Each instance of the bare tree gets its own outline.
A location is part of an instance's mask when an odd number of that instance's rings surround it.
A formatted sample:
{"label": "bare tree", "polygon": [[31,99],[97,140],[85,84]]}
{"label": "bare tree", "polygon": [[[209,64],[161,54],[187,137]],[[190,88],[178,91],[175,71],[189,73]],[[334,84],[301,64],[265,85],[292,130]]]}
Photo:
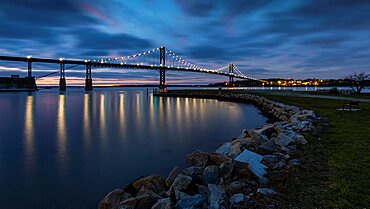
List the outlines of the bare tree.
{"label": "bare tree", "polygon": [[369,77],[370,79],[370,74],[365,74],[367,73],[363,72],[358,73],[354,72],[354,73],[345,77],[345,79],[349,80],[349,84],[352,89],[355,93],[360,93],[366,86],[366,81]]}

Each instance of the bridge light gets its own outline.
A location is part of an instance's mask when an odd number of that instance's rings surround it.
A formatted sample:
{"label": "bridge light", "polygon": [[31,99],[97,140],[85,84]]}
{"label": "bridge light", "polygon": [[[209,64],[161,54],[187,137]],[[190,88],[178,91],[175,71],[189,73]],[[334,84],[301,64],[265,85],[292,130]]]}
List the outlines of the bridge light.
{"label": "bridge light", "polygon": [[63,60],[63,58],[58,59],[62,62]]}
{"label": "bridge light", "polygon": [[122,61],[120,64],[121,65],[123,65]]}
{"label": "bridge light", "polygon": [[89,60],[85,60],[85,63],[89,62],[87,61]]}
{"label": "bridge light", "polygon": [[28,58],[26,59],[31,59],[32,57],[32,55],[30,55],[26,57]]}

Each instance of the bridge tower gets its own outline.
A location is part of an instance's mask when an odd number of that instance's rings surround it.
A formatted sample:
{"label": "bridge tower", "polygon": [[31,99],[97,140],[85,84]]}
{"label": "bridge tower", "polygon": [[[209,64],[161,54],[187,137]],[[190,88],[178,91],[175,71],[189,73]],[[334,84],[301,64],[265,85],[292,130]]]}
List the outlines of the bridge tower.
{"label": "bridge tower", "polygon": [[86,72],[85,85],[85,89],[86,91],[90,91],[93,90],[92,80],[91,71],[92,67],[91,63],[87,63],[89,64],[86,64]]}
{"label": "bridge tower", "polygon": [[[229,66],[229,73],[232,74],[234,73],[234,67],[235,67],[233,63],[230,63]],[[229,76],[229,82],[230,84],[234,83],[234,76]]]}
{"label": "bridge tower", "polygon": [[160,48],[160,66],[159,73],[160,71],[160,76],[159,91],[162,92],[166,91],[166,87],[165,74],[165,56],[166,52],[165,51],[165,47],[163,46],[161,47]]}
{"label": "bridge tower", "polygon": [[59,89],[61,91],[66,91],[66,86],[65,71],[65,63],[62,61],[61,60],[60,67],[60,74]]}

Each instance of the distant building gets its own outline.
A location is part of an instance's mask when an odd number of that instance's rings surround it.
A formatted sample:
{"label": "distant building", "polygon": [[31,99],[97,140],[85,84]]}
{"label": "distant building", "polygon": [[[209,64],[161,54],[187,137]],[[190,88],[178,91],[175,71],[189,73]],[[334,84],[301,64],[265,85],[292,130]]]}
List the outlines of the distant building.
{"label": "distant building", "polygon": [[20,90],[31,91],[35,91],[37,90],[37,86],[34,77],[28,77],[22,78],[18,75],[11,75],[11,77],[0,77],[0,91],[5,91]]}

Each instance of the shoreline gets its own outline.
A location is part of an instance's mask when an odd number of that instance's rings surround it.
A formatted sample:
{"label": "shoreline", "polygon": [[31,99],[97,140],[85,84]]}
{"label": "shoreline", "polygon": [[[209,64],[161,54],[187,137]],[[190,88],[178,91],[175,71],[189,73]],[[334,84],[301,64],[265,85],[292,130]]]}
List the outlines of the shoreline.
{"label": "shoreline", "polygon": [[186,159],[188,167],[184,168],[175,167],[166,178],[154,175],[139,178],[123,189],[116,189],[110,192],[98,205],[98,209],[139,208],[225,208],[270,207],[275,208],[279,207],[284,191],[280,191],[273,186],[278,184],[293,170],[301,166],[301,159],[294,159],[295,153],[303,151],[308,142],[305,138],[306,134],[311,135],[316,132],[315,124],[318,119],[313,111],[272,101],[260,96],[248,94],[229,93],[215,94],[207,94],[200,92],[193,94],[192,91],[180,94],[175,92],[160,94],[154,96],[175,97],[184,97],[214,99],[224,101],[250,103],[256,106],[262,113],[267,115],[269,120],[264,126],[249,130],[243,130],[241,135],[219,146],[214,152],[208,153],[197,150],[187,155]]}

